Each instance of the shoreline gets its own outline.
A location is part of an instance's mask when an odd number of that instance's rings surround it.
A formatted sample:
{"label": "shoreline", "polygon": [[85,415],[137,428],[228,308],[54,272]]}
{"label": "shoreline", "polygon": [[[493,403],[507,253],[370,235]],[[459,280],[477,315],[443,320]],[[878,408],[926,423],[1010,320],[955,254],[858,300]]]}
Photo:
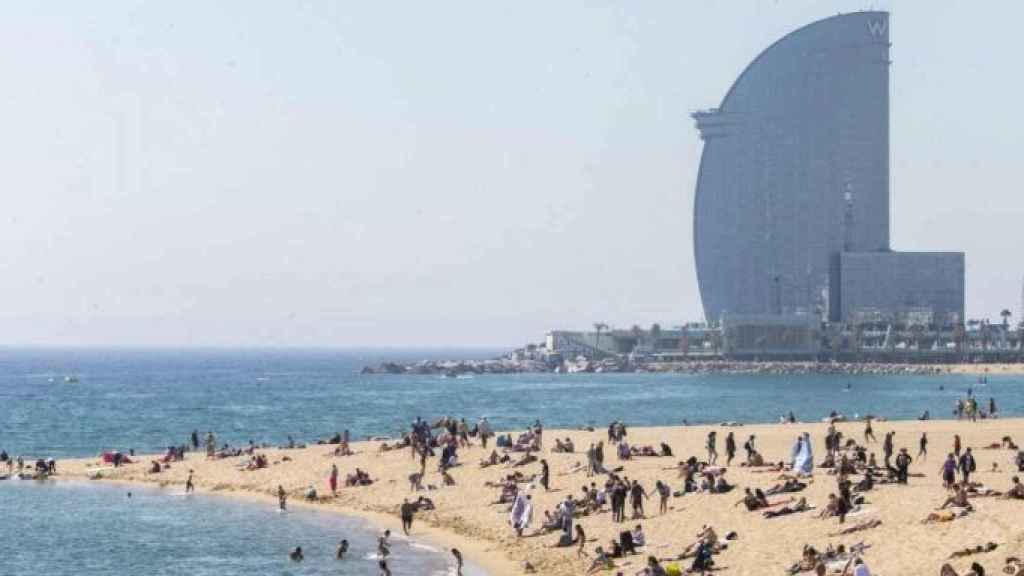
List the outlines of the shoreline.
{"label": "shoreline", "polygon": [[[929,433],[931,458],[911,464],[911,486],[880,485],[869,494],[864,517],[848,518],[848,525],[866,519],[883,519],[882,526],[848,537],[828,536],[840,527],[835,520],[816,519],[817,511],[770,521],[734,505],[746,486],[766,489],[778,481],[777,475],[732,465],[727,476],[739,489],[727,495],[692,494],[672,499],[668,513],[658,515],[653,483],[659,478],[678,490],[674,464],[693,454],[703,460],[706,433],[716,429],[721,456],[726,433],[735,433],[740,459],[744,440],[753,433],[766,461],[788,460],[795,435],[810,432],[818,464],[822,460],[825,423],[629,427],[627,440],[638,446],[667,442],[676,454],[671,458],[640,457],[618,462],[610,445],[606,450],[607,467],[623,466],[625,476],[641,481],[652,497],[646,517],[626,524],[613,524],[607,512],[579,518],[589,537],[587,552],[617,536],[618,531],[641,521],[651,544],[643,554],[618,562],[627,575],[639,570],[647,553],[671,557],[689,544],[704,523],[722,532],[738,531],[741,538],[718,558],[731,574],[780,573],[799,557],[803,543],[817,547],[866,541],[873,547],[865,556],[873,571],[888,574],[935,573],[952,551],[990,541],[999,543],[999,550],[980,559],[987,569],[1006,555],[1024,555],[1024,536],[1016,528],[1024,503],[986,498],[976,501],[976,511],[966,518],[933,529],[920,523],[947,495],[936,473],[955,433],[962,435],[964,446],[973,446],[979,466],[975,478],[996,490],[1005,490],[1016,471],[1013,461],[1016,451],[981,449],[1007,435],[1024,441],[1024,417],[971,422],[952,420],[914,420],[874,421],[878,442],[867,445],[881,459],[881,440],[886,431],[895,431],[895,448],[908,447],[916,454],[919,433]],[[135,464],[104,470],[104,481],[139,485],[182,486],[188,469],[195,469],[196,487],[205,494],[218,494],[276,507],[273,491],[280,482],[290,492],[289,505],[360,518],[399,534],[398,506],[404,498],[428,495],[437,505],[437,511],[417,514],[412,536],[446,550],[455,545],[468,561],[495,576],[523,574],[522,561],[529,560],[541,575],[575,576],[586,571],[589,560],[576,558],[575,549],[553,548],[556,532],[533,538],[516,538],[508,525],[506,507],[491,505],[498,491],[483,484],[498,481],[510,472],[537,473],[539,465],[477,467],[485,453],[479,445],[459,450],[462,465],[451,470],[458,484],[427,492],[410,492],[407,474],[419,468],[407,449],[378,453],[379,442],[353,442],[354,456],[333,457],[333,445],[313,445],[306,448],[257,450],[274,462],[266,469],[243,473],[235,467],[248,457],[207,460],[194,454],[160,475],[146,473],[150,459],[141,455]],[[588,478],[581,472],[572,472],[591,442],[605,440],[606,430],[545,430],[545,449],[538,456],[551,462],[553,492],[522,484],[534,497],[534,521],[530,531],[542,524],[543,514],[567,495],[577,496],[581,488],[606,477]],[[312,482],[321,494],[331,464],[338,464],[342,478],[356,467],[369,472],[375,480],[371,486],[338,489],[338,497],[327,503],[302,503],[301,491]],[[803,493],[769,497],[804,496],[820,510],[835,485],[835,477],[816,467],[814,479]],[[59,461],[58,470],[65,478],[87,478],[96,458]],[[839,422],[835,425],[846,437],[862,441],[863,421]],[[554,438],[572,437],[578,452],[570,454],[551,453]],[[424,484],[440,484],[434,458],[428,465]],[[950,560],[957,570],[965,569],[974,558]],[[778,538],[779,529],[788,534],[784,541]]]}
{"label": "shoreline", "polygon": [[[318,503],[289,498],[288,503],[289,509],[294,507],[326,514],[345,516],[364,521],[375,531],[391,530],[393,536],[430,544],[437,548],[440,556],[450,559],[450,548],[454,547],[460,550],[468,563],[484,570],[488,576],[504,576],[523,572],[516,564],[503,556],[495,556],[492,549],[479,542],[452,531],[428,524],[420,519],[414,525],[414,533],[407,536],[402,533],[401,523],[397,517],[380,512],[334,505],[328,502]],[[153,480],[113,478],[94,479],[80,473],[69,475],[62,472],[50,479],[56,482],[73,482],[85,484],[98,483],[165,491],[175,484]],[[250,490],[212,489],[197,484],[196,492],[208,496],[230,499],[249,505],[266,505],[276,507],[278,503],[276,496]],[[66,460],[61,463],[73,463]]]}

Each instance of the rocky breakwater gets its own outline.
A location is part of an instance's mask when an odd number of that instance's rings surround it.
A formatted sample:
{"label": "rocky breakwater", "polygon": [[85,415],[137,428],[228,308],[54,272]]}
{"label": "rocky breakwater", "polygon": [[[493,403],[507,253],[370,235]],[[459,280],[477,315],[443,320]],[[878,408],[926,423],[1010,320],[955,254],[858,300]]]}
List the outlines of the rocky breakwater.
{"label": "rocky breakwater", "polygon": [[441,361],[426,360],[410,364],[406,364],[391,362],[385,362],[378,365],[365,367],[361,370],[361,374],[391,374],[436,375],[451,377],[492,374],[539,373],[552,372],[553,368],[542,361],[531,359],[521,359],[501,358],[486,360]]}

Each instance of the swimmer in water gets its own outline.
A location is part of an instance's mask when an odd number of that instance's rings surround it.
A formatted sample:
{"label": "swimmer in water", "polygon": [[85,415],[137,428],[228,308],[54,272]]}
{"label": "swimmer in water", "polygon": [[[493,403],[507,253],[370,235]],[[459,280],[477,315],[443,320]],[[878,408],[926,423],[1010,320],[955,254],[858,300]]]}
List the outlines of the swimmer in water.
{"label": "swimmer in water", "polygon": [[301,562],[304,558],[301,546],[297,546],[289,555],[290,559],[294,562]]}
{"label": "swimmer in water", "polygon": [[456,563],[456,576],[462,576],[462,570],[464,562],[461,552],[457,548],[452,548],[451,551]]}
{"label": "swimmer in water", "polygon": [[336,559],[340,560],[344,559],[344,557],[348,550],[349,546],[347,539],[342,539],[339,544],[336,553]]}

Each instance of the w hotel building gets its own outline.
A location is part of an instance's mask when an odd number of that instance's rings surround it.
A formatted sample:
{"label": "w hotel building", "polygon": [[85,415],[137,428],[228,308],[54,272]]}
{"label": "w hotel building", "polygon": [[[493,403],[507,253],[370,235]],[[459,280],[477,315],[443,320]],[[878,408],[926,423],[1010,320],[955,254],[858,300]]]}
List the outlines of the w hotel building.
{"label": "w hotel building", "polygon": [[694,239],[699,287],[707,320],[715,322],[728,315],[812,316],[837,322],[901,322],[911,318],[931,324],[950,325],[963,320],[965,259],[963,252],[894,252],[890,246],[889,19],[887,12],[862,12],[835,16],[808,25],[776,41],[750,63],[727,92],[718,108],[693,113],[704,144],[695,196]]}

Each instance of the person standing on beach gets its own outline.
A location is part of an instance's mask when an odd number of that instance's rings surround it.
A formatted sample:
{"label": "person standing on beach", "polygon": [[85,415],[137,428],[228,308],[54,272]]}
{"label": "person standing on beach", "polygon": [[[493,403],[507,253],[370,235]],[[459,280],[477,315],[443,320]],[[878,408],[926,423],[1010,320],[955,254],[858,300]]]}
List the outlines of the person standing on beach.
{"label": "person standing on beach", "polygon": [[957,467],[957,463],[954,454],[950,453],[940,469],[940,473],[943,479],[944,488],[951,489],[955,484],[955,475]]}
{"label": "person standing on beach", "polygon": [[909,474],[908,472],[910,464],[912,460],[910,457],[906,448],[901,448],[899,455],[897,455],[895,462],[897,470],[897,483],[902,484],[907,484]]}
{"label": "person standing on beach", "polygon": [[634,480],[630,489],[631,502],[633,510],[633,519],[644,518],[643,500],[649,496],[637,480]]}
{"label": "person standing on beach", "polygon": [[193,474],[193,470],[190,469],[186,480],[185,487],[185,493],[188,494],[194,492]]}
{"label": "person standing on beach", "polygon": [[408,535],[412,527],[414,516],[414,506],[406,498],[400,508],[400,515],[402,524],[402,528],[405,535]]}
{"label": "person standing on beach", "polygon": [[969,446],[959,460],[959,466],[963,481],[963,485],[966,486],[969,484],[969,477],[976,469],[976,463],[972,453],[972,450]]}
{"label": "person standing on beach", "polygon": [[954,434],[953,452],[956,457],[959,458],[962,450],[962,445],[960,436],[957,433],[955,436]]}
{"label": "person standing on beach", "polygon": [[872,425],[872,419],[869,415],[866,419],[866,423],[864,433],[865,444],[872,442],[877,442],[873,432]]}
{"label": "person standing on beach", "polygon": [[329,485],[332,495],[336,495],[337,483],[339,471],[336,465],[332,463],[331,471],[329,477]]}
{"label": "person standing on beach", "polygon": [[754,453],[756,452],[754,442],[755,444],[755,435],[751,434],[748,439],[744,444],[744,448],[746,452],[747,463],[750,464]]}
{"label": "person standing on beach", "polygon": [[199,447],[199,438],[198,431],[194,429],[191,434],[191,441],[192,447],[194,451],[198,451]]}
{"label": "person standing on beach", "polygon": [[922,457],[925,462],[927,459],[927,447],[928,441],[927,437],[926,432],[923,432],[921,437],[919,441],[919,451],[917,455],[918,457]]}
{"label": "person standing on beach", "polygon": [[717,461],[716,438],[716,432],[712,430],[708,434],[707,439],[707,443],[708,463],[714,465]]}
{"label": "person standing on beach", "polygon": [[725,441],[725,447],[727,458],[727,466],[731,465],[731,463],[735,456],[736,448],[734,433],[731,430],[727,435]]}
{"label": "person standing on beach", "polygon": [[887,432],[883,441],[883,447],[884,461],[886,468],[891,468],[890,460],[893,453],[893,441],[894,431],[889,431],[891,432]]}
{"label": "person standing on beach", "polygon": [[487,417],[482,417],[478,423],[477,430],[484,449],[487,449],[487,444],[489,437],[493,434],[489,423]]}
{"label": "person standing on beach", "polygon": [[286,503],[287,495],[282,485],[279,484],[277,492],[279,503],[279,508],[282,512],[286,510]]}
{"label": "person standing on beach", "polygon": [[550,490],[549,481],[550,483],[550,475],[549,466],[545,458],[540,461],[540,463],[542,468],[541,473],[541,477],[540,482],[546,492]]}
{"label": "person standing on beach", "polygon": [[464,562],[461,552],[455,548],[451,548],[451,554],[453,555],[456,564],[455,573],[456,576],[462,576],[462,570]]}

